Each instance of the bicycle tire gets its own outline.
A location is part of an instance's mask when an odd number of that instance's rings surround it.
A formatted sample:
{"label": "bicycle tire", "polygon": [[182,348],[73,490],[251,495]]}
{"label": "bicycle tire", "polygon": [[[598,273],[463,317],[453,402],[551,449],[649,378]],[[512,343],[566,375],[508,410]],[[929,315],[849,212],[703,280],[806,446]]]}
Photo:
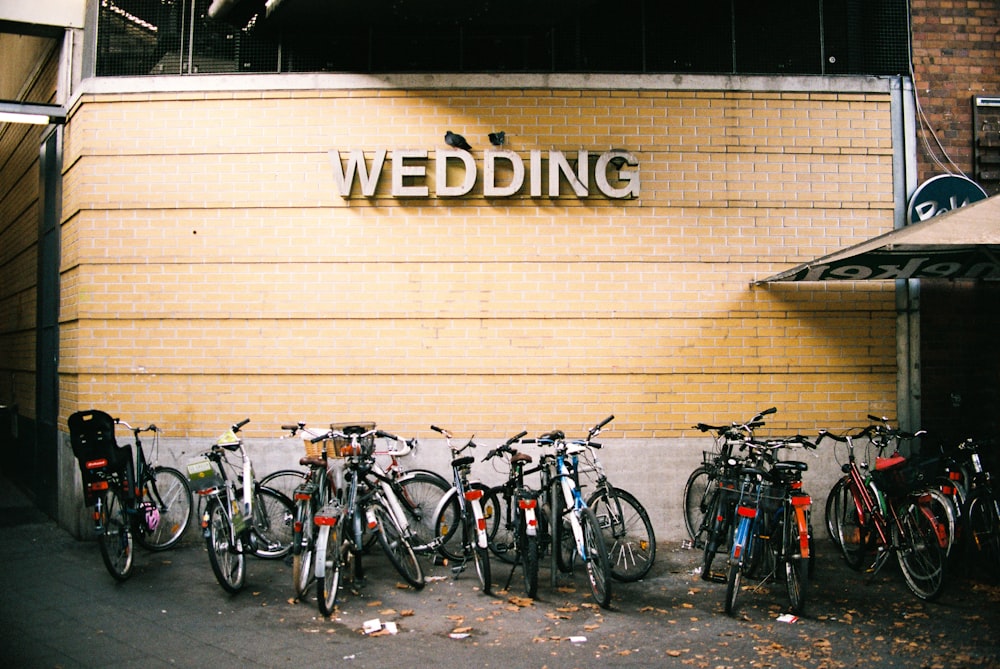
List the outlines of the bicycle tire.
{"label": "bicycle tire", "polygon": [[947,559],[950,555],[957,541],[957,526],[958,518],[951,498],[936,487],[930,487],[918,493],[921,507],[924,511],[933,514],[935,528],[943,531],[944,536],[939,535],[939,541]]}
{"label": "bicycle tire", "polygon": [[379,502],[375,502],[370,507],[377,523],[377,539],[382,549],[394,567],[407,583],[419,591],[425,585],[421,567],[411,546],[389,511]]}
{"label": "bicycle tire", "polygon": [[295,504],[295,521],[293,527],[293,541],[292,580],[296,599],[301,599],[307,591],[314,575],[314,567],[313,560],[315,553],[316,532],[313,523],[313,498],[297,500]]}
{"label": "bicycle tire", "polygon": [[267,487],[280,493],[289,499],[294,499],[294,492],[297,487],[301,485],[308,475],[308,473],[300,470],[292,469],[281,469],[273,472],[258,480],[258,486]]}
{"label": "bicycle tire", "polygon": [[497,486],[492,488],[484,499],[484,514],[489,514],[494,520],[489,534],[490,540],[490,548],[492,555],[508,565],[517,563],[518,545],[516,508],[513,502],[513,498],[507,495],[505,486]]}
{"label": "bicycle tire", "polygon": [[557,478],[553,483],[551,511],[549,526],[552,551],[551,556],[551,563],[552,585],[555,586],[558,573],[572,573],[574,569],[575,558],[577,549],[575,539],[566,510],[562,487]]}
{"label": "bicycle tire", "polygon": [[[704,544],[702,567],[702,579],[708,581],[717,580],[712,571],[713,564],[717,555],[728,550],[730,542],[727,537],[731,534],[732,525],[732,508],[720,509],[725,497],[721,494],[717,494],[711,497],[706,514],[708,528]],[[725,575],[718,580],[725,581]]]}
{"label": "bicycle tire", "polygon": [[538,536],[527,534],[524,525],[524,519],[522,515],[519,529],[518,556],[521,562],[525,586],[526,595],[532,599],[537,598],[538,589],[539,555]]}
{"label": "bicycle tire", "polygon": [[100,527],[98,539],[102,560],[107,570],[116,581],[123,581],[129,578],[132,572],[134,562],[134,537],[130,517],[121,492],[117,487],[110,487],[103,497],[99,519]]}
{"label": "bicycle tire", "polygon": [[963,516],[966,520],[964,553],[967,561],[974,574],[989,581],[994,581],[1000,578],[1000,503],[994,495],[973,493],[966,505],[966,510]]}
{"label": "bicycle tire", "polygon": [[692,541],[697,541],[700,530],[707,510],[708,500],[708,493],[715,481],[708,467],[700,465],[690,474],[685,484],[683,492],[684,506],[684,520],[688,534]]}
{"label": "bicycle tire", "polygon": [[584,507],[580,514],[579,519],[582,526],[584,541],[585,563],[590,589],[596,603],[602,608],[606,609],[610,608],[611,594],[612,588],[611,583],[612,573],[601,527],[592,509]]}
{"label": "bicycle tire", "polygon": [[900,520],[906,536],[899,536],[899,529],[894,526],[893,531],[898,543],[896,554],[898,562],[908,587],[918,598],[929,601],[937,599],[943,591],[945,578],[946,562],[944,551],[941,546],[936,524],[927,511],[921,509],[920,503],[910,501],[901,512]]}
{"label": "bicycle tire", "polygon": [[608,487],[595,492],[586,503],[592,509],[602,529],[610,563],[612,578],[622,582],[634,582],[640,580],[649,572],[655,560],[656,542],[653,527],[646,510],[632,494],[620,488]]}
{"label": "bicycle tire", "polygon": [[280,559],[291,553],[295,509],[289,498],[270,488],[257,486],[253,505],[253,522],[251,530],[253,555],[263,559]]}
{"label": "bicycle tire", "polygon": [[470,510],[465,520],[466,545],[471,549],[471,554],[483,594],[489,595],[492,591],[492,578],[489,547],[480,546],[478,540],[478,532],[474,513]]}
{"label": "bicycle tire", "polygon": [[166,550],[176,545],[182,538],[190,524],[193,514],[193,496],[187,477],[175,468],[159,466],[152,469],[152,479],[145,488],[144,497],[158,508],[159,521],[155,530],[140,531],[137,536],[138,542],[145,548],[152,551]]}
{"label": "bicycle tire", "polygon": [[872,520],[866,520],[858,515],[858,508],[855,502],[855,492],[848,486],[843,499],[844,505],[839,509],[836,521],[838,536],[838,543],[843,557],[847,565],[855,571],[860,571],[865,562],[865,557],[868,551],[873,533]]}
{"label": "bicycle tire", "polygon": [[239,537],[232,535],[228,516],[221,500],[217,498],[209,501],[206,511],[208,522],[206,541],[211,567],[219,584],[228,592],[236,594],[244,587],[246,575],[246,561],[242,541]]}
{"label": "bicycle tire", "polygon": [[337,522],[332,526],[321,526],[317,535],[317,542],[326,545],[322,558],[323,564],[323,574],[316,577],[316,589],[319,612],[326,617],[331,616],[334,612],[338,597],[342,571],[342,545],[340,527],[347,514],[341,514]]}
{"label": "bicycle tire", "polygon": [[445,481],[441,476],[420,470],[408,472],[395,481],[398,486],[397,497],[404,512],[411,534],[411,541],[418,546],[427,546],[437,536],[435,530],[436,517],[434,513],[444,495],[453,489],[451,484]]}
{"label": "bicycle tire", "polygon": [[837,480],[831,488],[825,503],[825,516],[827,533],[831,542],[839,548],[840,544],[839,531],[839,521],[842,517],[843,509],[846,503],[851,502],[851,498],[846,497],[850,490],[850,478],[845,476]]}
{"label": "bicycle tire", "polygon": [[742,573],[742,566],[737,562],[730,562],[727,578],[727,586],[725,602],[725,611],[728,615],[732,615],[736,610],[741,589]]}
{"label": "bicycle tire", "polygon": [[457,490],[451,489],[442,500],[434,522],[434,535],[440,543],[437,548],[438,553],[445,559],[459,561],[465,557],[463,535],[461,529],[462,518],[461,509],[457,496]]}
{"label": "bicycle tire", "polygon": [[[802,557],[801,542],[801,530],[794,513],[789,513],[790,507],[786,506],[783,522],[783,556],[787,591],[789,596],[791,613],[799,615],[804,611],[809,575],[809,566]],[[810,537],[807,533],[807,543]]]}

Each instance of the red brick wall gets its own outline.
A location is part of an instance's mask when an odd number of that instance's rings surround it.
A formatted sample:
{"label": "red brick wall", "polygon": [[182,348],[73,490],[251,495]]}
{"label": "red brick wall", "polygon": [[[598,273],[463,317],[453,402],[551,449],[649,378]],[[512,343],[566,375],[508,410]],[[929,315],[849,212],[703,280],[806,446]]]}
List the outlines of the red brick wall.
{"label": "red brick wall", "polygon": [[[912,19],[914,83],[923,112],[950,160],[970,178],[975,178],[973,170],[973,131],[971,98],[975,95],[1000,96],[1000,4],[994,0],[911,0]],[[935,163],[935,159],[948,164],[932,137],[922,128],[918,144],[919,182],[946,171]],[[995,184],[984,184],[994,194]],[[924,140],[933,148],[933,154],[929,152]]]}

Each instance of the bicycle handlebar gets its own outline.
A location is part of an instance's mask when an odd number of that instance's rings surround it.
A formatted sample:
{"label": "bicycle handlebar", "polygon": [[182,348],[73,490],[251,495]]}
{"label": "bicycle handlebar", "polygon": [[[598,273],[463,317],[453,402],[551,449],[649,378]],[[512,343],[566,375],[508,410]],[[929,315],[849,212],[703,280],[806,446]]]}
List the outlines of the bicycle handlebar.
{"label": "bicycle handlebar", "polygon": [[161,430],[154,424],[150,424],[146,427],[134,427],[125,421],[119,418],[113,418],[115,425],[121,425],[136,434],[143,432],[157,432]]}

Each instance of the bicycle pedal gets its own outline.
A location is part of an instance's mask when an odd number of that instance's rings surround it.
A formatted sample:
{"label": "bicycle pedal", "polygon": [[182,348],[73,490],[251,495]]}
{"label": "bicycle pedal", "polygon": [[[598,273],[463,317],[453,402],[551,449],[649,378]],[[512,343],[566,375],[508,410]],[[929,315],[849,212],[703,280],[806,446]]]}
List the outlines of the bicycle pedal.
{"label": "bicycle pedal", "polygon": [[717,572],[702,572],[702,579],[709,582],[720,583],[726,583],[728,579],[723,573]]}

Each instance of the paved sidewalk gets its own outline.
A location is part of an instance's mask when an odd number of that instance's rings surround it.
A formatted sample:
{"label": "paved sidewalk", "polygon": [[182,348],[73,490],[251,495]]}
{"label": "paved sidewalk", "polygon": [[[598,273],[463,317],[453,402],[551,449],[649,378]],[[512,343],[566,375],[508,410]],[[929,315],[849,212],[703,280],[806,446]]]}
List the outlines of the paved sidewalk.
{"label": "paved sidewalk", "polygon": [[[64,667],[212,667],[386,667],[415,666],[533,668],[677,666],[713,669],[727,667],[1000,667],[1000,589],[954,578],[940,603],[924,603],[911,596],[895,568],[868,579],[846,569],[822,536],[816,579],[810,588],[807,615],[794,622],[778,621],[788,601],[781,585],[743,594],[736,618],[723,613],[724,586],[702,582],[695,572],[700,555],[671,544],[659,545],[655,569],[642,584],[615,584],[613,611],[603,611],[588,603],[583,576],[563,580],[555,590],[543,570],[538,602],[524,602],[518,573],[508,593],[489,598],[478,592],[474,574],[452,579],[449,569],[424,562],[431,580],[421,593],[402,587],[387,561],[376,553],[369,558],[369,583],[361,594],[344,593],[338,615],[329,621],[319,616],[314,602],[292,603],[290,568],[282,561],[249,560],[247,588],[233,597],[217,586],[198,534],[192,532],[178,548],[161,554],[138,550],[134,575],[119,585],[105,572],[96,543],[75,540],[7,487],[0,497],[0,656],[3,666],[23,668]],[[397,624],[397,634],[364,635],[361,628],[372,618]],[[510,567],[494,561],[494,580],[502,587]]]}

